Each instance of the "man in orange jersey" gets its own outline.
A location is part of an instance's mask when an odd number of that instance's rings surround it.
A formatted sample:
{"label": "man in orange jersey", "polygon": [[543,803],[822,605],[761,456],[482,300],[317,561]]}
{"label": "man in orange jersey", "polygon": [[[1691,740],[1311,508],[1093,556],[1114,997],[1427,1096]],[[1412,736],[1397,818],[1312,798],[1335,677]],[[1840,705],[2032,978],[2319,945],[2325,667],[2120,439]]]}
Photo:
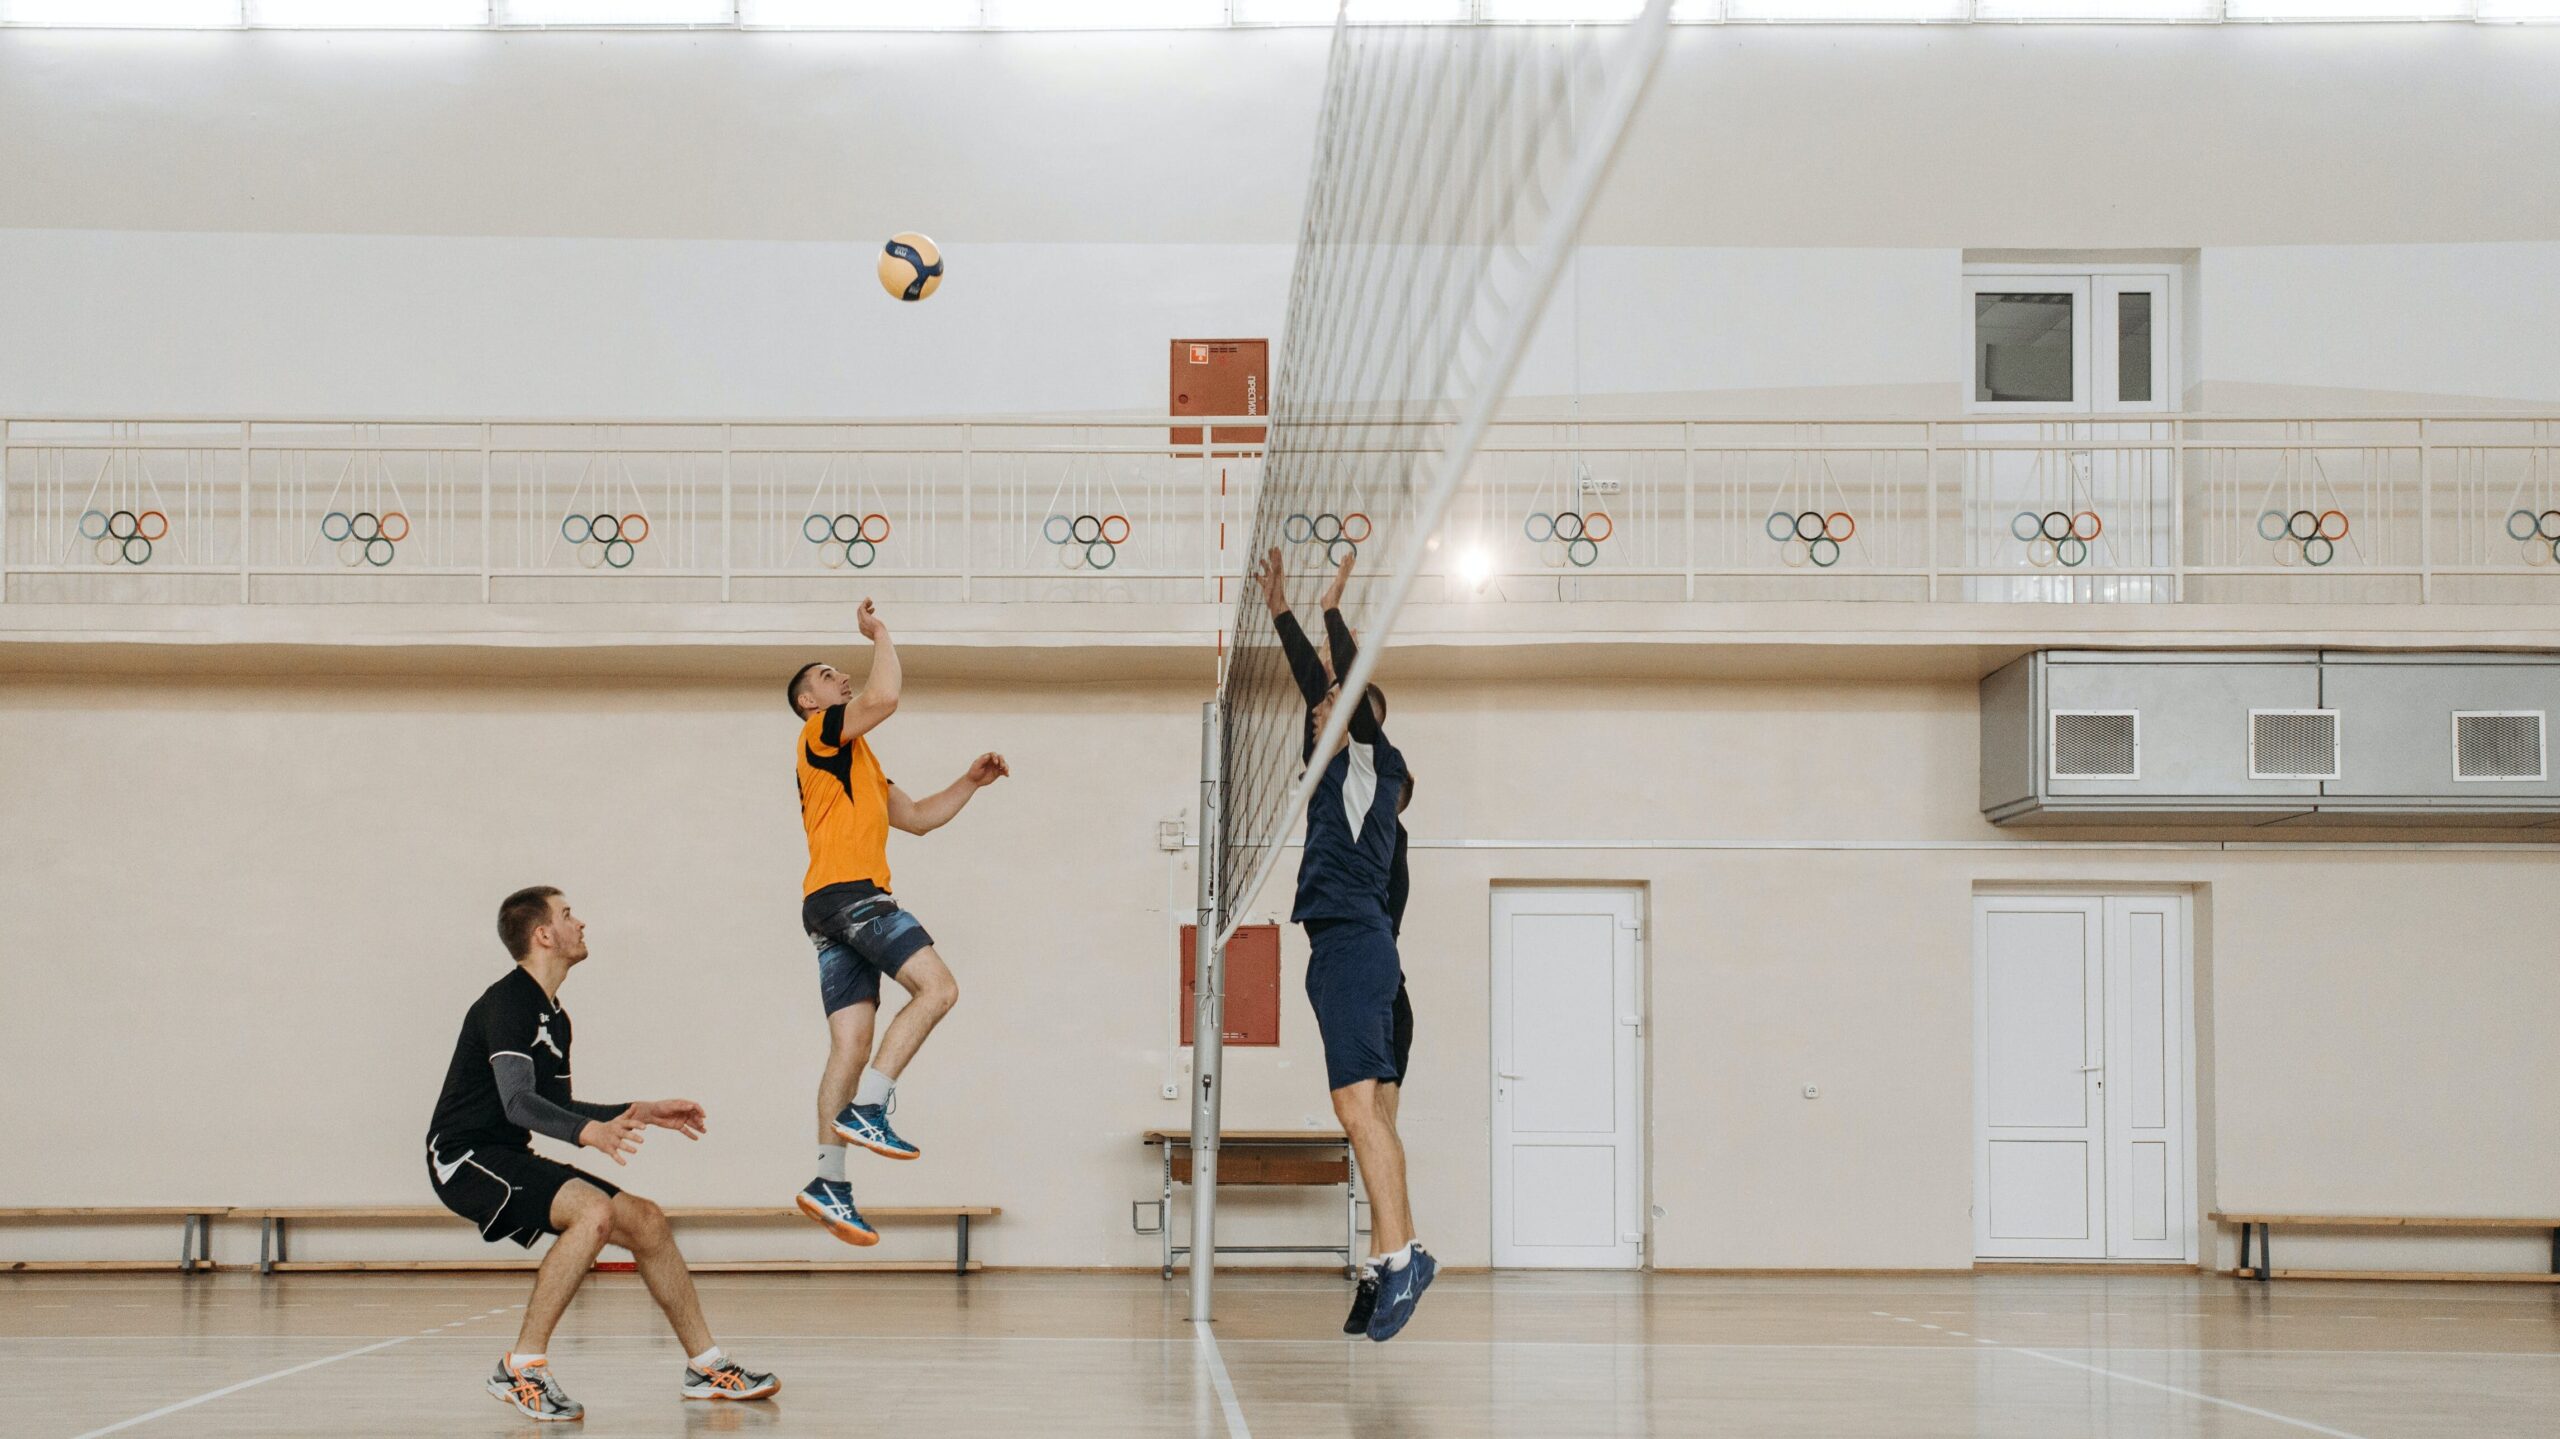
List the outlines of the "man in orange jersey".
{"label": "man in orange jersey", "polygon": [[[802,666],[791,679],[787,696],[802,725],[798,742],[798,791],[810,857],[803,888],[802,924],[817,952],[822,996],[830,1030],[830,1053],[818,1092],[819,1173],[795,1198],[799,1208],[845,1242],[868,1247],[879,1236],[855,1207],[846,1171],[848,1143],[892,1159],[914,1159],[921,1151],[897,1135],[887,1120],[899,1076],[958,997],[957,985],[921,923],[892,899],[885,844],[891,827],[921,836],[952,820],[978,791],[1010,773],[1001,754],[984,753],[947,788],[917,801],[887,779],[865,737],[899,706],[901,668],[889,631],[866,598],[858,610],[858,627],[874,648],[868,676],[858,690],[850,676],[823,662]],[[911,996],[872,1051],[882,975],[894,978]]]}

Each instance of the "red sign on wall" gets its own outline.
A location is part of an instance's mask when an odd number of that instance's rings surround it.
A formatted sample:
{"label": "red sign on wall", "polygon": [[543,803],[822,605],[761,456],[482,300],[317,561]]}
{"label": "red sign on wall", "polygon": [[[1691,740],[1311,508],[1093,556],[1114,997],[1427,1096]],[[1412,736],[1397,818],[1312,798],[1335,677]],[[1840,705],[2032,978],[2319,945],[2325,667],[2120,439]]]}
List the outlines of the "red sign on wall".
{"label": "red sign on wall", "polygon": [[[1248,925],[1239,928],[1224,952],[1225,1042],[1233,1046],[1279,1046],[1279,933],[1277,925]],[[1196,926],[1187,925],[1182,928],[1179,959],[1181,972],[1180,1043],[1186,1047],[1194,1043]]]}
{"label": "red sign on wall", "polygon": [[[1177,416],[1259,416],[1269,414],[1269,341],[1260,339],[1172,341],[1168,413]],[[1268,432],[1262,427],[1217,426],[1210,437],[1213,444],[1262,445]],[[1203,442],[1200,427],[1174,428],[1170,436],[1175,445],[1198,446]],[[1250,450],[1219,451],[1220,457],[1237,457],[1252,454]]]}

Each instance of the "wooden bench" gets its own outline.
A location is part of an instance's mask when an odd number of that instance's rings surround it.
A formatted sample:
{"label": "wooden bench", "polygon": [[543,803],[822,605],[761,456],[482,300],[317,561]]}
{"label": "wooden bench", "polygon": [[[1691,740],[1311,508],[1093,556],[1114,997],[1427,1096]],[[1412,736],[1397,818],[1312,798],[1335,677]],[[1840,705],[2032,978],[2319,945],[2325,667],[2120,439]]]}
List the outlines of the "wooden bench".
{"label": "wooden bench", "polygon": [[[2207,1216],[2215,1222],[2240,1226],[2240,1249],[2237,1266],[2226,1273],[2231,1277],[2267,1281],[2273,1278],[2432,1282],[2560,1284],[2560,1217],[2360,1216],[2213,1212]],[[2493,1232],[2527,1230],[2548,1231],[2553,1241],[2550,1273],[2502,1272],[2314,1270],[2277,1270],[2272,1267],[2269,1227],[2277,1224],[2307,1229]],[[2253,1228],[2257,1245],[2256,1264],[2251,1262]]]}
{"label": "wooden bench", "polygon": [[[210,1222],[230,1212],[225,1206],[61,1206],[0,1208],[0,1221],[58,1221],[85,1222],[166,1221],[173,1218],[182,1221],[182,1252],[174,1267],[184,1273],[215,1269],[210,1253]],[[156,1270],[173,1267],[168,1260],[19,1260],[0,1262],[0,1272]]]}
{"label": "wooden bench", "polygon": [[[290,1261],[290,1226],[296,1223],[447,1223],[455,1217],[442,1206],[290,1206],[229,1209],[228,1215],[261,1222],[259,1273],[495,1270],[530,1269],[540,1262],[534,1258],[408,1261]],[[953,1221],[956,1235],[956,1259],[948,1266],[936,1261],[714,1261],[689,1265],[695,1272],[747,1272],[770,1273],[866,1271],[970,1273],[984,1267],[968,1257],[972,1221],[1000,1216],[999,1206],[883,1206],[862,1211],[874,1223],[934,1219]],[[810,1222],[795,1206],[669,1206],[664,1209],[671,1222],[709,1224],[760,1222],[787,1219],[804,1224]]]}
{"label": "wooden bench", "polygon": [[[1346,1234],[1341,1245],[1215,1245],[1216,1254],[1317,1254],[1341,1256],[1347,1274],[1356,1266],[1359,1256],[1357,1165],[1344,1132],[1311,1130],[1253,1131],[1220,1131],[1216,1180],[1219,1188],[1253,1186],[1343,1186],[1346,1209]],[[1191,1246],[1173,1244],[1171,1217],[1175,1185],[1192,1182],[1192,1136],[1188,1130],[1153,1130],[1142,1136],[1142,1144],[1163,1150],[1163,1182],[1159,1199],[1132,1202],[1133,1230],[1162,1237],[1161,1277],[1170,1281],[1177,1257],[1191,1255]],[[1148,1228],[1139,1217],[1151,1204],[1156,1210],[1154,1228]]]}

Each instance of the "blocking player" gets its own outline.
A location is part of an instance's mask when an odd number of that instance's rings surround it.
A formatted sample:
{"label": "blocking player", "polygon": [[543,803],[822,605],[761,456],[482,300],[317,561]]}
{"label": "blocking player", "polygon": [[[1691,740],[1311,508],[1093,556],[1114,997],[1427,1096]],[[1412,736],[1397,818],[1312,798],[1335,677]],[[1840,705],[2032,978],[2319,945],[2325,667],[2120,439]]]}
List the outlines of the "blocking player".
{"label": "blocking player", "polygon": [[487,1381],[488,1392],[537,1422],[575,1421],[585,1413],[553,1377],[544,1354],[553,1329],[606,1243],[624,1246],[689,1357],[679,1393],[687,1400],[756,1400],[778,1392],[775,1376],[748,1370],[725,1356],[705,1324],[693,1283],[659,1206],[594,1175],[535,1153],[528,1142],[533,1132],[628,1163],[651,1125],[700,1138],[708,1122],[700,1104],[681,1099],[604,1104],[577,1101],[571,1093],[571,1024],[556,995],[572,968],[589,957],[582,924],[556,889],[541,885],[512,893],[500,906],[497,931],[516,964],[474,1002],[463,1024],[426,1140],[430,1181],[439,1200],[494,1242],[510,1240],[530,1249],[544,1234],[559,1236],[540,1264],[516,1342]]}
{"label": "blocking player", "polygon": [[[1407,778],[1405,760],[1384,734],[1376,705],[1364,694],[1350,717],[1343,745],[1329,755],[1315,755],[1313,745],[1341,692],[1290,612],[1280,552],[1273,548],[1259,573],[1260,585],[1294,676],[1310,709],[1305,761],[1322,769],[1310,800],[1292,920],[1305,926],[1311,949],[1306,985],[1323,1040],[1332,1105],[1360,1163],[1372,1200],[1374,1252],[1368,1261],[1380,1284],[1364,1332],[1381,1343],[1402,1330],[1437,1271],[1436,1260],[1414,1240],[1403,1151],[1391,1109],[1380,1098],[1401,1074],[1394,1053],[1394,1001],[1402,979],[1389,902],[1400,798]],[[1328,633],[1341,624],[1337,609],[1328,616]]]}
{"label": "blocking player", "polygon": [[[796,780],[810,857],[803,884],[802,924],[816,951],[831,1048],[818,1090],[818,1174],[794,1199],[799,1209],[849,1245],[872,1246],[879,1236],[855,1205],[846,1167],[848,1144],[897,1161],[915,1159],[921,1151],[894,1131],[888,1119],[901,1074],[958,997],[957,984],[920,921],[892,899],[886,845],[890,828],[921,836],[951,821],[979,790],[1010,774],[1001,754],[982,754],[949,786],[918,801],[887,779],[865,737],[897,710],[903,674],[890,633],[867,598],[857,612],[858,628],[873,647],[870,667],[861,687],[835,666],[813,662],[796,671],[786,689],[791,708],[801,719]],[[874,1029],[883,975],[895,979],[910,995],[873,1051]]]}

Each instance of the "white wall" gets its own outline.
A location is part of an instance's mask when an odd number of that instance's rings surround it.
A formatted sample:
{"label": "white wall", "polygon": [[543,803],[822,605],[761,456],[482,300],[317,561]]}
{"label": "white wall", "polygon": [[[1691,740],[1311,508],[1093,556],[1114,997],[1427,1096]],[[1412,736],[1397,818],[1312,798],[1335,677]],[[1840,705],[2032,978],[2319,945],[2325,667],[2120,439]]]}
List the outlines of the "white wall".
{"label": "white wall", "polygon": [[[0,35],[0,334],[0,411],[22,413],[743,416],[1132,412],[1158,408],[1162,344],[1173,336],[1271,334],[1279,328],[1324,44],[1321,33],[958,36],[121,34],[23,31]],[[1958,400],[1961,344],[1953,280],[1965,249],[2199,250],[2197,402],[2211,408],[2547,402],[2560,369],[2560,154],[2523,139],[2560,130],[2560,33],[2528,27],[1736,27],[1682,30],[1591,223],[1578,297],[1561,295],[1519,393],[1584,393],[1595,412],[1947,414]],[[925,306],[886,304],[868,276],[877,238],[902,227],[933,232],[951,254],[951,281]]]}
{"label": "white wall", "polygon": [[[2201,888],[2207,1207],[2533,1213],[2560,1182],[2560,1119],[2528,1098],[2560,1086],[2560,1053],[2536,1024],[2560,999],[2541,918],[2514,898],[2549,887],[2560,851],[2437,852],[2297,847],[2153,849],[2017,841],[1975,814],[1973,686],[1958,682],[1703,684],[1396,683],[1398,733],[1421,775],[1405,958],[1420,1021],[1406,1124],[1424,1236],[1458,1264],[1488,1258],[1488,892],[1498,882],[1614,881],[1647,887],[1652,1261],[1669,1267],[1960,1267],[1971,1262],[1971,900],[1979,885],[2171,883]],[[424,1203],[423,1130],[462,1009],[506,963],[490,930],[497,898],[524,882],[560,883],[588,920],[596,957],[569,984],[582,1092],[601,1099],[681,1092],[710,1106],[707,1142],[657,1135],[624,1179],[671,1202],[778,1203],[805,1179],[823,1032],[796,904],[802,847],[783,775],[790,725],[770,687],[241,680],[20,682],[0,707],[0,1087],[0,1151],[47,1159],[0,1167],[0,1203]],[[1185,1123],[1174,1038],[1174,933],[1193,894],[1188,858],[1155,848],[1155,824],[1191,803],[1196,692],[1134,685],[919,686],[879,744],[903,784],[935,783],[984,746],[1004,748],[1017,772],[942,833],[892,845],[900,895],[938,935],[964,997],[910,1074],[900,1117],[927,1159],[862,1172],[869,1199],[1003,1204],[979,1251],[1003,1265],[1151,1265],[1127,1208],[1156,1182],[1139,1131]],[[1281,1050],[1232,1050],[1227,1118],[1238,1127],[1304,1127],[1327,1116],[1295,931],[1284,942]],[[485,1253],[457,1226],[312,1235],[306,1257]],[[1335,1211],[1301,1195],[1239,1200],[1241,1233],[1323,1235]],[[10,1232],[9,1256],[158,1250],[165,1236]],[[704,1236],[702,1254],[838,1253],[813,1227]],[[221,1124],[169,1122],[215,1094]],[[1257,908],[1285,912],[1286,870]],[[893,1234],[893,1255],[944,1241]]]}

